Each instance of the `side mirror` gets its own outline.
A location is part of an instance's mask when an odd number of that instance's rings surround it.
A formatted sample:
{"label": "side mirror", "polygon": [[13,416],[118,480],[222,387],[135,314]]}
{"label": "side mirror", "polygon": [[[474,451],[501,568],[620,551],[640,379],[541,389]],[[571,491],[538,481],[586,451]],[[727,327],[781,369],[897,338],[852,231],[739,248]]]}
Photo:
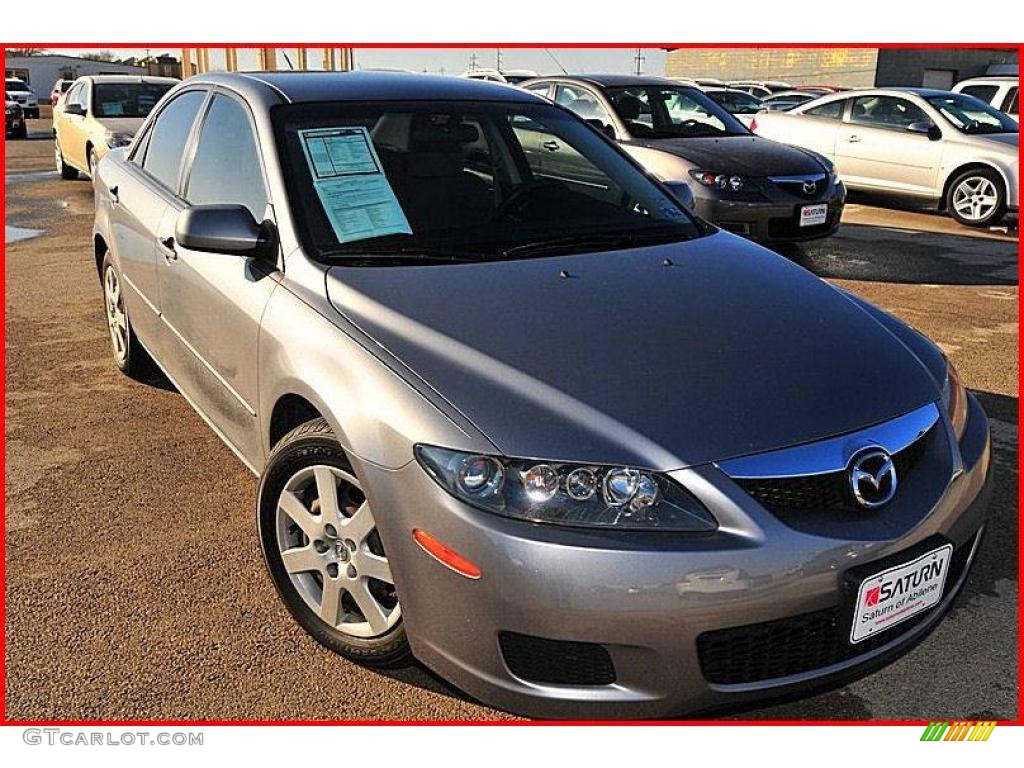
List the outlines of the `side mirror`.
{"label": "side mirror", "polygon": [[600,119],[596,118],[587,118],[586,122],[596,129],[600,131],[610,139],[615,140],[615,132],[613,127],[605,123]]}
{"label": "side mirror", "polygon": [[682,205],[688,210],[694,211],[694,194],[692,188],[687,182],[681,181],[665,181],[664,184]]}
{"label": "side mirror", "polygon": [[267,229],[256,222],[249,210],[244,206],[233,204],[196,205],[183,211],[177,219],[175,230],[175,240],[182,247],[193,251],[240,255],[248,257],[258,255],[270,240]]}
{"label": "side mirror", "polygon": [[942,138],[941,129],[936,125],[930,121],[917,121],[907,126],[906,130],[909,132],[927,135],[930,140],[934,141]]}

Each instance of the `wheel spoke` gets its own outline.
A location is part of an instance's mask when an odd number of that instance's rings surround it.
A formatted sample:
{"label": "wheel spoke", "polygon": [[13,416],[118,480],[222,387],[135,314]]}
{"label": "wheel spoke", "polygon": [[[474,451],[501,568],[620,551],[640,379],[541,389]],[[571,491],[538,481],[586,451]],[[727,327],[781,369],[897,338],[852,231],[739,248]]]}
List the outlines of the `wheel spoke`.
{"label": "wheel spoke", "polygon": [[361,553],[357,562],[358,569],[360,574],[367,577],[376,579],[389,584],[394,583],[391,573],[389,563],[386,558],[370,553]]}
{"label": "wheel spoke", "polygon": [[279,501],[279,509],[297,524],[309,539],[313,540],[322,534],[322,520],[320,516],[313,515],[293,492],[287,490],[282,492]]}
{"label": "wheel spoke", "polygon": [[287,571],[293,574],[314,571],[322,571],[323,565],[323,557],[310,545],[292,548],[281,553],[282,561]]}
{"label": "wheel spoke", "polygon": [[364,578],[349,584],[345,587],[356,603],[374,633],[383,632],[387,627],[387,617],[382,607],[371,593]]}
{"label": "wheel spoke", "polygon": [[332,627],[336,627],[340,619],[341,597],[341,587],[337,579],[333,579],[328,576],[324,576],[322,594],[319,609],[319,615],[322,620]]}
{"label": "wheel spoke", "polygon": [[320,505],[321,514],[325,516],[325,520],[336,521],[342,519],[338,501],[337,482],[329,467],[317,466],[314,470],[315,481]]}
{"label": "wheel spoke", "polygon": [[339,534],[341,538],[351,539],[358,544],[362,543],[366,538],[375,528],[375,524],[368,503],[364,502],[356,511],[351,518],[343,519],[341,529]]}

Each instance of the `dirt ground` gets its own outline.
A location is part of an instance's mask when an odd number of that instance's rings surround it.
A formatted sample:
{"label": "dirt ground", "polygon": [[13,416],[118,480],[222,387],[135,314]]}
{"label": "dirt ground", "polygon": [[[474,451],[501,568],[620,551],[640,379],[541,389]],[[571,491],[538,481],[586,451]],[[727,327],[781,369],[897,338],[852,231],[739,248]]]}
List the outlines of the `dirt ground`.
{"label": "dirt ground", "polygon": [[[366,670],[331,654],[305,635],[279,603],[262,564],[254,524],[255,479],[166,382],[136,383],[117,373],[111,358],[89,239],[93,207],[90,181],[62,182],[54,172],[46,121],[33,121],[30,141],[7,141],[7,225],[42,231],[39,236],[6,245],[6,712],[9,719],[348,719],[497,719],[511,716],[475,703],[417,666],[385,673]],[[855,200],[849,205],[840,235],[816,244],[786,249],[785,255],[911,322],[942,345],[991,416],[997,483],[987,538],[967,587],[950,615],[923,644],[881,672],[823,694],[734,714],[743,718],[1013,719],[1017,713],[1017,595],[1018,309],[1016,221],[1005,231],[971,232],[932,212],[880,207],[877,200]]]}

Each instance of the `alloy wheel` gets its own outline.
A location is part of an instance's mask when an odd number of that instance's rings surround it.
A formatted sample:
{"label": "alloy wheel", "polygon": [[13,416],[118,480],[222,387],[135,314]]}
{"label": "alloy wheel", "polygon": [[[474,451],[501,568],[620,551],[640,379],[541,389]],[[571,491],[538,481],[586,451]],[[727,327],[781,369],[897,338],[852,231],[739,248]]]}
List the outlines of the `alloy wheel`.
{"label": "alloy wheel", "polygon": [[989,217],[998,204],[998,191],[994,183],[990,179],[980,176],[969,176],[961,181],[954,190],[952,204],[957,213],[964,219],[972,221],[981,221]]}
{"label": "alloy wheel", "polygon": [[127,359],[129,346],[129,329],[124,307],[120,281],[113,266],[107,265],[104,276],[104,291],[107,320],[113,351],[118,364],[124,365]]}
{"label": "alloy wheel", "polygon": [[358,481],[350,472],[334,466],[317,465],[302,468],[288,480],[278,499],[276,515],[276,538],[282,562],[293,586],[310,609],[331,628],[354,637],[367,638],[380,636],[395,626],[401,615],[388,560],[383,549],[372,512]]}

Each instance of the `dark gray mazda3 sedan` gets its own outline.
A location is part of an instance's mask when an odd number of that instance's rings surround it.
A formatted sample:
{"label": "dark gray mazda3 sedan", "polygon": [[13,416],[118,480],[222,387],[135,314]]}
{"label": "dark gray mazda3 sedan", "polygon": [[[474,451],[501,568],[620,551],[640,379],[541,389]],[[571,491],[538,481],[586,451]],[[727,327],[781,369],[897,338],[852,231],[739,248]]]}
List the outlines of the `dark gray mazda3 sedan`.
{"label": "dark gray mazda3 sedan", "polygon": [[[200,75],[166,94],[129,148],[109,152],[97,168],[94,248],[116,365],[133,376],[155,363],[245,464],[260,476],[256,522],[269,573],[290,614],[320,643],[358,662],[387,667],[414,657],[476,698],[519,713],[560,717],[670,716],[800,690],[875,667],[923,637],[944,615],[967,576],[983,527],[989,460],[987,418],[938,349],[912,328],[760,247],[699,220],[607,137],[567,111],[525,91],[469,80],[383,73]],[[549,166],[550,142],[577,154],[571,169]]]}

